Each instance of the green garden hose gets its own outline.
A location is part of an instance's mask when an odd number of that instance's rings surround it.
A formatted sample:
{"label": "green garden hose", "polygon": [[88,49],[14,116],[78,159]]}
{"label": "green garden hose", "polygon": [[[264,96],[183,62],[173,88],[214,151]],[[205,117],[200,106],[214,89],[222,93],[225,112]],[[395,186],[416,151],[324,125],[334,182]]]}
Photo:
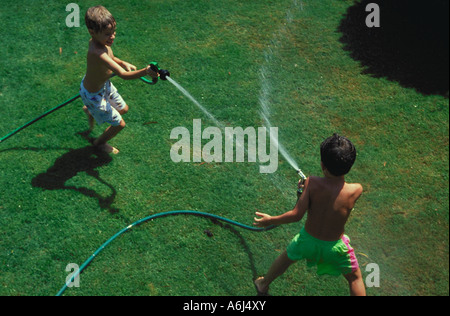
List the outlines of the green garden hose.
{"label": "green garden hose", "polygon": [[176,215],[192,215],[210,218],[213,219],[225,222],[230,224],[247,230],[259,232],[266,231],[276,228],[277,226],[272,225],[265,228],[258,228],[250,226],[216,215],[204,212],[189,210],[181,210],[177,211],[172,211],[164,212],[148,216],[137,221],[119,231],[98,248],[80,267],[64,285],[61,289],[56,296],[61,296],[67,288],[69,284],[73,282],[95,258],[100,252],[114,240],[121,235],[136,226],[151,220],[162,217]]}
{"label": "green garden hose", "polygon": [[[71,103],[80,97],[80,96],[79,92],[78,94],[60,104],[53,108],[45,112],[39,116],[12,131],[0,139],[0,143],[1,143],[19,132],[24,129],[52,113]],[[153,84],[155,83],[149,80],[144,77],[139,78],[144,82],[148,84]],[[111,78],[115,76],[114,73],[111,77]]]}
{"label": "green garden hose", "polygon": [[[114,235],[103,244],[92,254],[70,278],[57,294],[57,296],[61,296],[70,284],[74,281],[76,277],[80,275],[102,250],[118,237],[136,226],[151,220],[162,217],[176,215],[192,215],[204,217],[217,220],[248,230],[258,232],[267,231],[278,227],[273,225],[265,228],[258,228],[250,226],[216,215],[199,211],[185,210],[181,210],[179,211],[172,211],[164,212],[148,216],[137,221],[122,229]],[[31,125],[50,114],[73,102],[80,97],[79,92],[78,94],[49,110],[32,120],[17,128],[0,139],[0,143],[11,137],[27,127]],[[155,80],[151,81],[144,77],[139,78],[147,84],[156,84]],[[162,70],[158,68],[158,71],[162,71],[164,78],[170,75],[167,70]],[[115,76],[114,73],[111,78]]]}
{"label": "green garden hose", "polygon": [[0,139],[0,143],[11,137],[27,127],[38,121],[48,115],[65,106],[69,104],[74,101],[80,97],[80,94],[78,94],[73,97],[53,108],[47,111],[34,119],[19,127]]}

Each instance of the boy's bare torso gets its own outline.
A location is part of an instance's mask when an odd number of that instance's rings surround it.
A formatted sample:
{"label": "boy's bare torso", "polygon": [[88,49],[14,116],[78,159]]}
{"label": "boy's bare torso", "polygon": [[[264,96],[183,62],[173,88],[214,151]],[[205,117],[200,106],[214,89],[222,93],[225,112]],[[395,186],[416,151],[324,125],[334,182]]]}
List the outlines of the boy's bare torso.
{"label": "boy's bare torso", "polygon": [[345,225],[352,209],[362,192],[362,186],[359,184],[350,184],[340,179],[331,179],[326,177],[322,178],[318,177],[310,177],[307,193],[309,202],[307,219],[305,225],[306,231],[312,236],[321,240],[330,241],[335,241],[340,239],[344,233]]}
{"label": "boy's bare torso", "polygon": [[101,54],[105,53],[113,59],[114,57],[112,50],[109,46],[102,46],[97,44],[91,39],[89,43],[89,49],[87,55],[87,68],[85,78],[83,83],[88,92],[94,93],[102,89],[106,81],[110,78],[113,73],[107,66],[100,58]]}

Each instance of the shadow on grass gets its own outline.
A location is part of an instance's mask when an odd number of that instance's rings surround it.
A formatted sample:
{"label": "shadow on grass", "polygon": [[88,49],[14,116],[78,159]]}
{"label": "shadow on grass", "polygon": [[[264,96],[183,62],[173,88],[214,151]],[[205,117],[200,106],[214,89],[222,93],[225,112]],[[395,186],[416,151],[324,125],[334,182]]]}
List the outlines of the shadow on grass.
{"label": "shadow on grass", "polygon": [[[351,57],[360,62],[365,68],[364,73],[369,74],[377,78],[384,78],[397,82],[404,87],[412,88],[425,95],[440,95],[448,98],[449,94],[449,0],[422,1],[418,0],[361,0],[350,7],[342,20],[338,30],[342,35],[340,41],[345,44],[344,49],[350,52]],[[369,3],[378,3],[380,10],[380,27],[370,28],[366,26],[366,17],[371,13],[364,10]]]}
{"label": "shadow on grass", "polygon": [[[254,280],[256,280],[258,276],[257,273],[255,265],[255,261],[252,253],[249,246],[244,238],[237,229],[230,225],[226,224],[223,223],[215,219],[210,219],[211,222],[216,225],[226,229],[230,231],[239,241],[249,259],[250,268],[252,272],[252,278],[248,280],[249,284],[253,284]],[[234,295],[236,293],[230,293],[230,295]],[[257,294],[256,291],[255,289],[255,294]]]}
{"label": "shadow on grass", "polygon": [[[117,193],[114,187],[102,179],[99,173],[96,169],[110,163],[112,159],[109,155],[101,151],[97,150],[92,146],[89,146],[78,149],[71,150],[60,157],[55,161],[54,165],[49,168],[46,172],[38,175],[32,179],[32,186],[46,190],[71,190],[79,192],[83,195],[97,199],[101,208],[109,210],[110,213],[117,213],[119,210],[111,208]],[[79,172],[84,172],[98,181],[111,189],[112,193],[108,197],[103,197],[94,190],[88,188],[66,185],[67,181],[76,176]]]}

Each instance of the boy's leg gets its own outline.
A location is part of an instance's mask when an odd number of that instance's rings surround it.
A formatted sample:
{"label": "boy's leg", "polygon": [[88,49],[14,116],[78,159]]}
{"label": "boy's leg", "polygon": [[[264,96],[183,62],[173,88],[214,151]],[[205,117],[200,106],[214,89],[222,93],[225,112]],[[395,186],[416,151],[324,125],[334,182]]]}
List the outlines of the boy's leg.
{"label": "boy's leg", "polygon": [[127,104],[125,104],[125,106],[121,109],[117,111],[122,115],[126,114],[129,110],[129,108]]}
{"label": "boy's leg", "polygon": [[[121,118],[120,124],[116,126],[111,126],[106,129],[104,133],[93,142],[93,145],[104,151],[108,153],[118,154],[119,150],[109,145],[107,142],[113,138],[122,130],[123,130],[126,125],[124,120],[122,119]],[[128,112],[129,108],[127,104],[125,104],[120,110],[113,108],[121,115],[125,114]]]}
{"label": "boy's leg", "polygon": [[83,106],[83,109],[86,114],[88,116],[89,126],[89,130],[87,131],[91,132],[94,129],[95,121],[94,117],[91,115],[87,107],[85,106]]}
{"label": "boy's leg", "polygon": [[344,275],[349,284],[350,294],[352,296],[366,296],[366,292],[364,282],[362,276],[361,270],[358,268],[356,271],[348,274]]}
{"label": "boy's leg", "polygon": [[255,280],[255,285],[259,293],[263,294],[267,294],[269,289],[269,285],[277,278],[283,274],[289,267],[291,265],[297,261],[290,260],[286,251],[284,251],[273,263],[266,275]]}
{"label": "boy's leg", "polygon": [[106,129],[104,133],[93,142],[93,145],[101,149],[106,152],[111,153],[117,154],[119,151],[115,148],[107,144],[107,142],[116,136],[126,125],[124,120],[122,119],[119,125],[115,126],[111,126]]}

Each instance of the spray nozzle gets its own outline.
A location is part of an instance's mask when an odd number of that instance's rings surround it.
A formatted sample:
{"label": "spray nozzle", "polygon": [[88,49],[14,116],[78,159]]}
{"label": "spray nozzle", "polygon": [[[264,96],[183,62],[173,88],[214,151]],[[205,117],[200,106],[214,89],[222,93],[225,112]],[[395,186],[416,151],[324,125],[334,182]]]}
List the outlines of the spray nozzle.
{"label": "spray nozzle", "polygon": [[[157,62],[150,62],[149,64],[151,69],[155,72],[158,73],[161,80],[167,80],[167,77],[170,76],[170,72],[168,70],[162,69],[159,66]],[[153,84],[157,83],[158,79],[157,78],[153,78]]]}
{"label": "spray nozzle", "polygon": [[303,193],[304,185],[305,181],[307,178],[301,170],[299,170],[301,169],[297,170],[297,174],[300,176],[301,180],[301,183],[300,181],[299,186],[297,191],[300,195],[301,194]]}
{"label": "spray nozzle", "polygon": [[303,172],[299,169],[298,171],[297,169],[297,174],[303,179],[301,180],[306,180],[307,177],[305,176]]}
{"label": "spray nozzle", "polygon": [[160,74],[160,78],[163,80],[167,80],[167,76],[168,77],[170,76],[170,72],[169,71],[164,69],[160,69],[159,74]]}

